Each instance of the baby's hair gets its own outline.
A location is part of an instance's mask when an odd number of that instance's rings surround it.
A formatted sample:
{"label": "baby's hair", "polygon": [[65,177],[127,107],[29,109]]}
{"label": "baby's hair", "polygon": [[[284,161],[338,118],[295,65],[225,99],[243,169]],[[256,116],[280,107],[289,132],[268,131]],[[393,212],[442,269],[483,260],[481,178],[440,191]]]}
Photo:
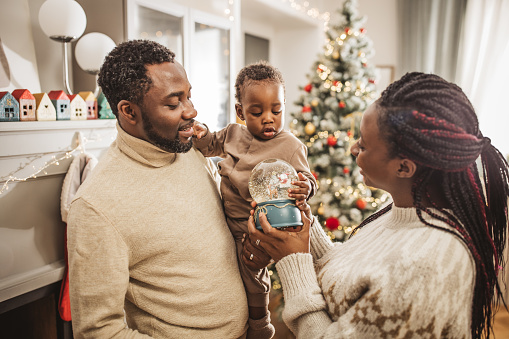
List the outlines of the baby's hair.
{"label": "baby's hair", "polygon": [[[467,97],[457,85],[446,81],[437,75],[414,72],[407,74],[384,90],[376,104],[379,111],[378,125],[382,139],[388,144],[389,155],[410,159],[418,165],[412,188],[412,193],[418,216],[424,224],[456,235],[466,244],[475,262],[475,283],[472,310],[472,338],[478,338],[489,333],[492,328],[493,306],[494,297],[505,304],[497,277],[499,270],[503,264],[503,251],[506,243],[507,205],[509,194],[509,178],[507,162],[500,152],[480,132],[475,111]],[[450,210],[437,205],[430,196],[430,185],[440,187]],[[453,230],[445,229],[424,220],[424,212],[450,225]],[[359,228],[390,210],[390,206],[374,214],[362,223]],[[440,210],[442,217],[423,204],[424,199],[431,201],[433,207]],[[475,161],[480,157],[482,169],[482,180]]]}
{"label": "baby's hair", "polygon": [[156,42],[148,40],[131,40],[120,44],[107,55],[99,73],[98,82],[102,89],[109,103],[114,114],[118,117],[118,113],[117,104],[122,100],[127,100],[140,105],[143,104],[143,97],[150,89],[152,82],[148,76],[146,66],[168,62],[174,62],[175,54],[166,47]]}
{"label": "baby's hair", "polygon": [[285,91],[285,85],[283,77],[280,71],[275,67],[271,65],[265,61],[260,61],[255,63],[248,65],[241,69],[237,76],[235,84],[235,89],[236,91],[235,96],[237,103],[241,103],[242,94],[242,90],[252,81],[266,81],[271,82],[282,85]]}

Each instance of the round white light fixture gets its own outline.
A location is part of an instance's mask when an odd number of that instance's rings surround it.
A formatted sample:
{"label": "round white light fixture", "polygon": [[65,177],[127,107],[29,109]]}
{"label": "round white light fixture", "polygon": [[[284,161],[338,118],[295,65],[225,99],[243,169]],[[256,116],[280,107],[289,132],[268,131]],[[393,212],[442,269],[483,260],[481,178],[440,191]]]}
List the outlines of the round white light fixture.
{"label": "round white light fixture", "polygon": [[75,51],[76,60],[78,64],[86,73],[97,74],[101,67],[107,54],[116,46],[115,42],[108,36],[102,33],[95,32],[85,34],[76,44]]}
{"label": "round white light fixture", "polygon": [[87,20],[86,15],[82,7],[75,0],[46,0],[42,5],[39,11],[39,23],[44,33],[49,37],[54,40],[62,42],[68,42],[79,38],[83,33],[86,27]]}

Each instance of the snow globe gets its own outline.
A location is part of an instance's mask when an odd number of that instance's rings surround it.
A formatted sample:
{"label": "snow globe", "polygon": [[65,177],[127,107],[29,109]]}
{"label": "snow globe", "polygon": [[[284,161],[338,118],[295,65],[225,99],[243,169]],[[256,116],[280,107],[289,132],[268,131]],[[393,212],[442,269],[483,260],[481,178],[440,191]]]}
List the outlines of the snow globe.
{"label": "snow globe", "polygon": [[261,211],[266,215],[268,220],[272,227],[279,228],[294,227],[303,225],[300,211],[296,205],[294,199],[288,197],[288,189],[293,187],[298,188],[290,183],[299,180],[295,169],[288,163],[280,159],[267,159],[257,164],[252,170],[249,181],[249,190],[252,197],[256,202],[257,206],[254,213],[255,224],[257,229],[262,229],[260,224],[258,215]]}

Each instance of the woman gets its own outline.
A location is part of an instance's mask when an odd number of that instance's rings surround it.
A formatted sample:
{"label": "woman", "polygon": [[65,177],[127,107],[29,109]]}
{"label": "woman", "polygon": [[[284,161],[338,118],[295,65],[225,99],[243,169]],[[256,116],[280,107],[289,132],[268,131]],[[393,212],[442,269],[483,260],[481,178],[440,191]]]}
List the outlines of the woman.
{"label": "woman", "polygon": [[[264,251],[274,259],[283,287],[285,302],[283,318],[291,330],[300,338],[341,338],[416,337],[479,338],[491,328],[492,307],[500,296],[497,275],[501,269],[507,229],[507,210],[509,190],[507,161],[479,130],[477,118],[471,103],[459,87],[433,74],[409,73],[389,86],[375,103],[364,113],[360,128],[361,136],[351,149],[367,185],[382,189],[391,194],[393,203],[369,217],[358,227],[348,242],[332,244],[316,220],[310,225],[312,217],[308,206],[303,207],[304,226],[299,233],[280,232],[270,227],[264,216],[260,217],[264,232],[256,231],[251,217],[249,224],[249,239],[244,248],[244,258]],[[479,157],[483,174],[482,179],[478,171],[476,161]]]}

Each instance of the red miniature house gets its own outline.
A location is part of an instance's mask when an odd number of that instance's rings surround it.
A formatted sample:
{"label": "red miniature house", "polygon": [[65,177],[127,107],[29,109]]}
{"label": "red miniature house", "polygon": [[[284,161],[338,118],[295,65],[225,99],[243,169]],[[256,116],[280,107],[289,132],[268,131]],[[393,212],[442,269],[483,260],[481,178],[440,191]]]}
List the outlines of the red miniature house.
{"label": "red miniature house", "polygon": [[19,102],[20,112],[20,121],[36,121],[36,101],[34,97],[29,90],[25,89],[17,89],[12,92],[13,97]]}
{"label": "red miniature house", "polygon": [[87,104],[87,119],[89,120],[98,118],[97,112],[98,110],[97,100],[93,92],[89,91],[81,91],[83,92],[79,92],[79,94]]}

